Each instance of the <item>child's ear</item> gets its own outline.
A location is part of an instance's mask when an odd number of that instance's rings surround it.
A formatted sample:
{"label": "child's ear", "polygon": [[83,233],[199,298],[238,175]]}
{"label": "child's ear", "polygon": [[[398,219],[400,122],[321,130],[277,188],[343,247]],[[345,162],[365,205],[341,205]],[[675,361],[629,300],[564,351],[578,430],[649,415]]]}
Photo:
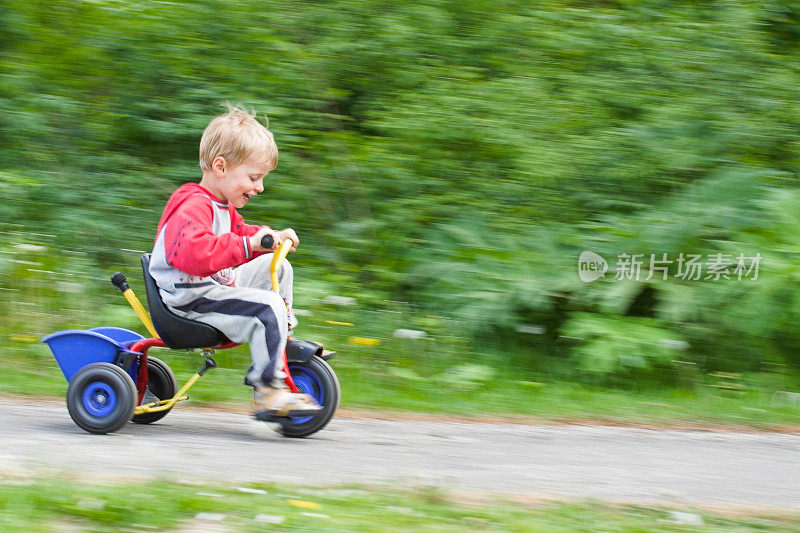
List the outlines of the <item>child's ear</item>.
{"label": "child's ear", "polygon": [[227,166],[227,162],[223,156],[217,156],[213,159],[211,167],[216,177],[220,178],[224,177]]}

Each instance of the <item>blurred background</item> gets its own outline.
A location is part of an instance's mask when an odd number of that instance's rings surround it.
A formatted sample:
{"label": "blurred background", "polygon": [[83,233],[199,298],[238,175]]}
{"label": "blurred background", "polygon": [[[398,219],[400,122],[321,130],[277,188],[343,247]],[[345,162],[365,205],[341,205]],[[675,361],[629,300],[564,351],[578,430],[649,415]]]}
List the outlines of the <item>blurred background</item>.
{"label": "blurred background", "polygon": [[[203,127],[229,103],[255,109],[274,133],[281,157],[261,196],[241,212],[249,222],[296,228],[303,244],[294,256],[301,337],[323,340],[337,350],[346,403],[465,411],[627,415],[619,401],[594,402],[605,393],[664,400],[637,403],[672,414],[685,400],[701,406],[694,415],[713,416],[702,402],[734,402],[734,417],[795,421],[798,407],[800,308],[798,255],[800,239],[800,1],[661,2],[642,0],[507,2],[456,1],[199,2],[0,0],[0,331],[5,392],[61,391],[57,366],[37,338],[59,329],[114,325],[144,330],[107,278],[122,269],[142,299],[138,255],[150,250],[162,207],[175,187],[200,178],[196,152]],[[612,272],[620,254],[676,258],[681,254],[762,256],[757,279],[682,279],[673,263],[666,275],[615,280]],[[578,277],[578,256],[587,249],[603,256],[612,267],[606,277],[587,284]],[[219,355],[235,382],[248,366],[246,350]]]}

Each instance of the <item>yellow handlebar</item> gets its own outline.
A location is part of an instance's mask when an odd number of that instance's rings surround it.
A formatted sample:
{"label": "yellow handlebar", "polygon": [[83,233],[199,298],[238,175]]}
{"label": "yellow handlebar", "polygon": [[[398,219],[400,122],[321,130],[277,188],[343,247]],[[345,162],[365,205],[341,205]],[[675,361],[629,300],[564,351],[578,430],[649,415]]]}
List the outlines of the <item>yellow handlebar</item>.
{"label": "yellow handlebar", "polygon": [[286,238],[281,243],[277,251],[274,253],[272,261],[270,265],[270,273],[272,288],[274,291],[278,292],[279,286],[277,274],[277,269],[280,264],[285,258],[289,252],[290,248],[294,245],[294,241],[292,239]]}

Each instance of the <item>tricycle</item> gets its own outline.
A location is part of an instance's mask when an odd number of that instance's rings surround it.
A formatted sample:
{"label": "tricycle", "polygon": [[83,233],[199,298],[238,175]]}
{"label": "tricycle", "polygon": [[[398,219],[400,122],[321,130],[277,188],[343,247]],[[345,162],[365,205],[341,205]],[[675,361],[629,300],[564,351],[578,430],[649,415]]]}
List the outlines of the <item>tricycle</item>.
{"label": "tricycle", "polygon": [[[216,329],[206,324],[177,316],[162,302],[157,285],[149,272],[150,254],[143,254],[141,261],[149,313],[144,308],[128,284],[125,276],[117,271],[110,280],[124,295],[152,337],[148,338],[128,329],[110,326],[98,327],[86,330],[68,330],[56,332],[41,339],[51,350],[68,383],[66,401],[69,414],[76,425],[90,433],[103,434],[117,431],[129,421],[139,424],[149,424],[164,418],[175,404],[188,399],[187,392],[207,371],[217,366],[212,356],[216,350],[237,346]],[[312,416],[278,416],[261,412],[255,415],[259,421],[278,423],[273,427],[286,437],[306,437],[321,430],[329,423],[338,407],[341,393],[337,376],[327,361],[333,354],[317,343],[289,338],[283,356],[286,386],[292,391],[310,394],[323,408]],[[191,352],[199,348],[204,359],[202,367],[179,390],[174,373],[164,361],[148,355],[152,347],[164,347]],[[274,254],[270,267],[272,289],[278,291],[277,269],[291,248],[292,240],[285,239]],[[264,249],[273,247],[272,236],[266,236],[262,242]]]}

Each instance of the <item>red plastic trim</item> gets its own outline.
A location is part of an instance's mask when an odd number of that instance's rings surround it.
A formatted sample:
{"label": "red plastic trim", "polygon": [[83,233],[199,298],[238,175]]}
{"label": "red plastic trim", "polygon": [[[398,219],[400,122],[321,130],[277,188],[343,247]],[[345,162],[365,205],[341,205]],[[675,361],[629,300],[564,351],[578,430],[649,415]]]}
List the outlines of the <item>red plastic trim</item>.
{"label": "red plastic trim", "polygon": [[141,405],[147,386],[149,378],[147,368],[147,364],[148,350],[152,347],[166,347],[166,344],[159,338],[150,338],[138,341],[131,345],[129,350],[135,352],[139,352],[139,363],[136,384],[138,395],[137,405]]}
{"label": "red plastic trim", "polygon": [[166,347],[166,344],[159,338],[149,338],[147,339],[143,339],[135,342],[129,347],[129,351],[140,352],[144,350],[146,352],[149,348],[154,346],[159,347]]}
{"label": "red plastic trim", "polygon": [[285,382],[289,390],[294,393],[298,393],[299,391],[291,376],[288,365],[288,359],[286,354],[286,350],[284,350],[283,357],[283,369],[285,376]]}
{"label": "red plastic trim", "polygon": [[234,347],[239,346],[239,344],[229,340],[226,340],[224,343],[213,349],[218,350],[233,348]]}

